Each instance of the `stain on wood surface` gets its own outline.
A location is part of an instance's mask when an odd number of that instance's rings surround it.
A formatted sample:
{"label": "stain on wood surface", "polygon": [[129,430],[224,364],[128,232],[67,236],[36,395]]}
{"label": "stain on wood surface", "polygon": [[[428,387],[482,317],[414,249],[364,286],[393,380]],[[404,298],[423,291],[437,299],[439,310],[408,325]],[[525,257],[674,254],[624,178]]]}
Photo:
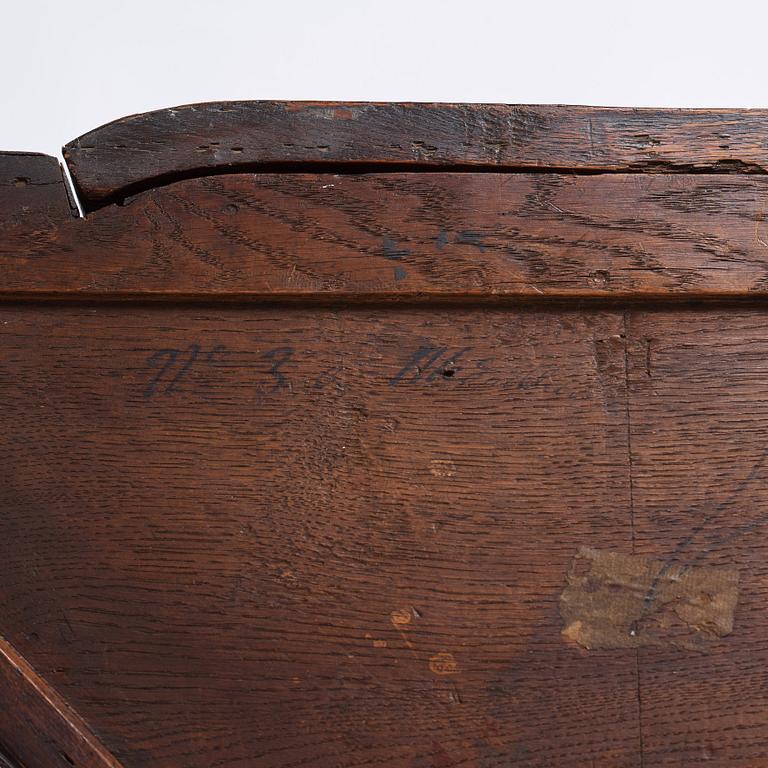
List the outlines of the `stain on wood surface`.
{"label": "stain on wood surface", "polygon": [[705,650],[710,641],[726,636],[733,630],[734,614],[738,597],[738,572],[733,569],[701,566],[672,565],[640,556],[581,547],[572,562],[567,575],[567,585],[560,597],[560,610],[564,625],[562,635],[588,649],[635,648],[646,645],[670,646],[694,650]]}
{"label": "stain on wood surface", "polygon": [[27,250],[42,232],[59,222],[67,220],[78,214],[58,160],[51,156],[36,153],[0,152],[0,225],[3,231],[4,242],[12,230],[24,231],[26,239],[21,250]]}

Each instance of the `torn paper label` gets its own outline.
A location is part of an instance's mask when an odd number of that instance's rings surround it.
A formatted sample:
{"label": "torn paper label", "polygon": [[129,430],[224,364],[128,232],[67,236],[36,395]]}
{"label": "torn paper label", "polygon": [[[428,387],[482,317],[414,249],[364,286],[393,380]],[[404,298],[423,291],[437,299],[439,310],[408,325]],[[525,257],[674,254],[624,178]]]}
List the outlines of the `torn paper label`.
{"label": "torn paper label", "polygon": [[676,565],[641,556],[582,547],[575,556],[568,571],[566,586],[560,597],[560,611],[563,622],[562,636],[588,649],[633,648],[643,646],[667,646],[703,651],[733,630],[734,613],[738,597],[738,572],[730,568]]}

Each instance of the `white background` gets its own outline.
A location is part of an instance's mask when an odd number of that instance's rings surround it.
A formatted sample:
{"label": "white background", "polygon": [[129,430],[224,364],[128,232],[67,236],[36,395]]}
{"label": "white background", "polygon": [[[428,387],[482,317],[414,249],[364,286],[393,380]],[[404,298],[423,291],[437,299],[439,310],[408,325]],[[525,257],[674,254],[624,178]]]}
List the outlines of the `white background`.
{"label": "white background", "polygon": [[728,2],[642,1],[501,2],[492,0],[283,0],[274,3],[233,0],[6,0],[0,6],[3,29],[0,63],[3,94],[0,149],[41,151],[59,155],[61,144],[105,122],[132,113],[197,101],[235,99],[389,100],[545,103],[639,106],[768,107],[768,3],[740,0]]}

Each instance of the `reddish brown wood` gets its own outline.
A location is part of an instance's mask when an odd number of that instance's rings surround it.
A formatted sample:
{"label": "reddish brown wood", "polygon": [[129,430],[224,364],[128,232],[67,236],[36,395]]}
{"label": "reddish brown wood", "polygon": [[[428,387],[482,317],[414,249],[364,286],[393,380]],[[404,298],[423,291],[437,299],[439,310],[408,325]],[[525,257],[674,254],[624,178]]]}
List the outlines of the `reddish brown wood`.
{"label": "reddish brown wood", "polygon": [[553,170],[604,171],[688,170],[766,172],[768,156],[764,138],[768,130],[768,113],[764,110],[663,110],[544,106],[392,103],[223,102],[182,106],[123,118],[73,140],[63,150],[85,208],[92,209],[138,188],[207,172],[308,163],[330,166],[382,166],[400,164],[417,168],[483,167],[494,170],[548,169]]}
{"label": "reddish brown wood", "polygon": [[[13,745],[13,757],[24,766],[44,766],[52,768],[70,768],[74,765],[84,768],[121,768],[119,762],[105,749],[83,721],[49,684],[37,674],[12,646],[0,637],[0,688],[2,705],[0,709],[0,742]],[[8,764],[0,754],[0,767]]]}
{"label": "reddish brown wood", "polygon": [[111,206],[79,220],[52,221],[30,238],[26,222],[7,227],[0,248],[0,293],[17,297],[161,297],[242,298],[449,299],[628,297],[695,298],[762,296],[768,284],[768,178],[754,176],[666,175],[436,174],[317,175],[236,175],[184,181],[139,195],[122,206]]}
{"label": "reddish brown wood", "polygon": [[236,104],[190,107],[117,121],[67,150],[88,214],[74,219],[55,159],[0,155],[0,600],[0,750],[27,768],[422,768],[760,766],[767,762],[765,512],[768,452],[764,444],[768,193],[761,112],[662,112],[539,107]]}

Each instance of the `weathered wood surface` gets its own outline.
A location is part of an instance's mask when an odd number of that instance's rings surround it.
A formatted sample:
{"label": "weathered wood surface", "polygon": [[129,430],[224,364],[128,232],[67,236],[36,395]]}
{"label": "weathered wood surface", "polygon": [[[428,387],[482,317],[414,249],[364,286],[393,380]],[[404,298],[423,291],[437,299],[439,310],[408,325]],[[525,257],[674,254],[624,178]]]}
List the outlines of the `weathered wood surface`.
{"label": "weathered wood surface", "polygon": [[370,165],[402,164],[417,167],[463,166],[505,170],[539,169],[589,171],[695,170],[765,172],[768,168],[768,110],[659,110],[575,107],[450,104],[228,102],[189,105],[126,117],[99,128],[69,143],[63,151],[85,209],[92,209],[132,191],[183,176],[273,164]]}
{"label": "weathered wood surface", "polygon": [[[91,134],[92,144],[68,150],[89,213],[74,219],[56,159],[0,154],[0,637],[0,749],[25,768],[470,768],[670,768],[683,765],[753,768],[768,763],[766,500],[768,478],[766,370],[767,193],[760,112],[673,112],[460,106],[231,104],[128,118]],[[104,202],[154,184],[117,205]]]}
{"label": "weathered wood surface", "polygon": [[581,653],[561,640],[558,598],[576,541],[625,552],[631,545],[621,315],[457,310],[186,308],[58,305],[0,308],[4,403],[0,459],[5,475],[0,504],[15,513],[0,520],[0,589],[14,609],[2,619],[9,638],[98,731],[126,768],[237,766],[403,766],[471,764],[570,765],[575,753],[600,765],[635,766],[638,752],[635,656]]}
{"label": "weathered wood surface", "polygon": [[66,184],[58,160],[50,156],[33,153],[0,152],[0,224],[4,241],[10,228],[21,228],[30,238],[34,229],[47,221],[57,221],[69,218],[77,214],[73,201],[69,197]]}
{"label": "weathered wood surface", "polygon": [[48,219],[48,226],[35,225],[32,237],[26,220],[6,226],[0,246],[0,294],[9,297],[124,297],[280,298],[391,299],[541,297],[723,298],[764,295],[768,289],[768,176],[638,175],[569,176],[554,174],[398,174],[356,176],[313,174],[250,174],[192,179],[153,190],[80,219]]}

